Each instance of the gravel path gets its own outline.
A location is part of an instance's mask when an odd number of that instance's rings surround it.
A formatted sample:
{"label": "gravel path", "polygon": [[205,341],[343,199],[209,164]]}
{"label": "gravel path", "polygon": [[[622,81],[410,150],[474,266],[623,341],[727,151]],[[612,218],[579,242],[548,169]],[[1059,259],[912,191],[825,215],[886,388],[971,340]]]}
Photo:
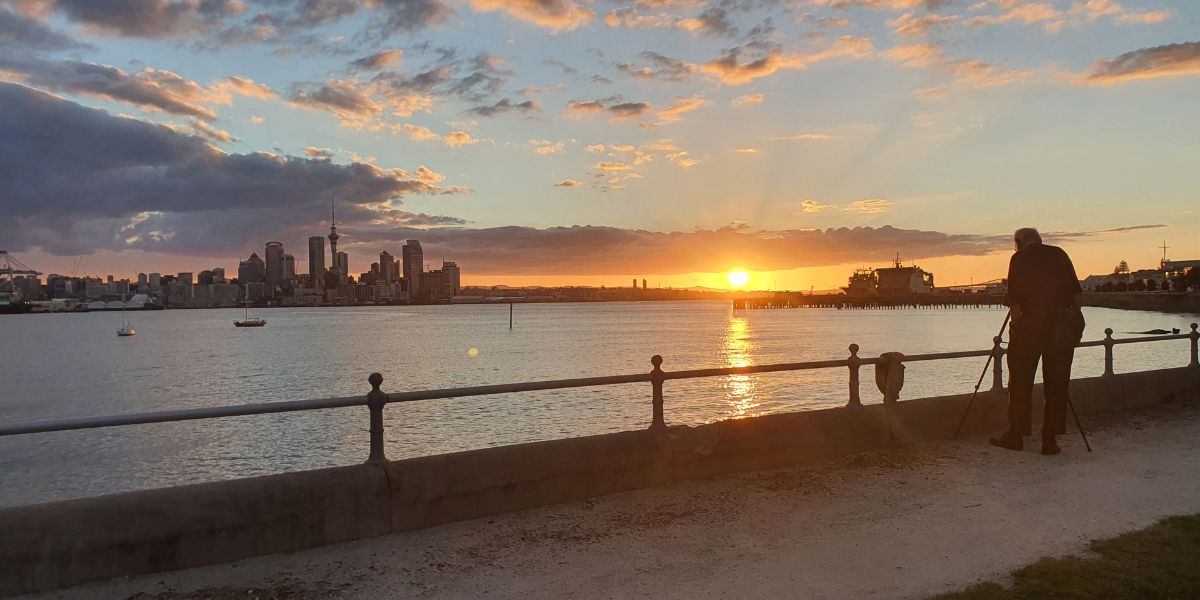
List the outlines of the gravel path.
{"label": "gravel path", "polygon": [[142,599],[261,598],[919,598],[997,577],[1040,556],[1081,551],[1088,540],[1147,526],[1162,516],[1200,512],[1200,405],[1176,405],[1086,422],[1096,453],[1086,454],[1078,437],[1063,437],[1064,455],[1040,457],[1036,441],[1022,453],[990,448],[983,437],[862,455],[811,468],[775,470],[688,482],[296,553],[255,558],[224,565],[84,585],[45,597]]}

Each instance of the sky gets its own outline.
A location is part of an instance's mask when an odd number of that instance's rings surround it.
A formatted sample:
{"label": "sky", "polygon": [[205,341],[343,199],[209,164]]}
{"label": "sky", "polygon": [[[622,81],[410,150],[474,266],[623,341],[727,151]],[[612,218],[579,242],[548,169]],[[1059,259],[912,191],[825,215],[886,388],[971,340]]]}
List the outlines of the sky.
{"label": "sky", "polygon": [[1002,278],[1016,227],[1033,226],[1072,255],[1080,275],[1108,272],[1122,259],[1135,268],[1155,265],[1166,242],[1171,259],[1200,258],[1200,117],[1200,3],[1189,0],[249,0],[0,0],[0,247],[39,271],[96,275],[236,269],[237,261],[277,239],[306,272],[308,236],[328,234],[331,200],[352,273],[365,272],[383,249],[398,255],[405,239],[420,239],[431,267],[454,259],[467,285],[623,285],[643,277],[653,286],[724,286],[727,271],[747,270],[756,289],[831,289],[844,284],[853,267],[887,265],[897,254],[934,272],[940,286]]}

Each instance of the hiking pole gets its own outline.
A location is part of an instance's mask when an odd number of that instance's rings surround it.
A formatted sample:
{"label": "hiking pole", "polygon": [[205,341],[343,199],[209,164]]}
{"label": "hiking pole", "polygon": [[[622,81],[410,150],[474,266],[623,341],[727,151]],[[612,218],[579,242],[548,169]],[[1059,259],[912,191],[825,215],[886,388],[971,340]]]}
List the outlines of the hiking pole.
{"label": "hiking pole", "polygon": [[1068,406],[1070,409],[1075,422],[1088,452],[1092,452],[1092,449],[1089,443],[1083,428],[1082,427],[1076,411],[1068,395],[1067,402]]}
{"label": "hiking pole", "polygon": [[[992,361],[995,356],[995,352],[988,354],[988,358],[977,382],[970,400],[961,418],[953,438],[957,440],[962,428],[975,400],[983,380],[987,373]],[[1001,329],[996,338],[1002,337],[1004,332],[1008,325],[1011,315],[1010,313],[1006,313]]]}

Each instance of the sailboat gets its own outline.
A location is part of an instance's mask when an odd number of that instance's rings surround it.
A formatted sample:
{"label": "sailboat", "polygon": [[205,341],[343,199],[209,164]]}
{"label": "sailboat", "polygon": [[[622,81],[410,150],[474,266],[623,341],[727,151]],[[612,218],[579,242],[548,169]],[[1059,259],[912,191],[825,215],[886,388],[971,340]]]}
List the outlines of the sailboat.
{"label": "sailboat", "polygon": [[243,319],[234,321],[235,327],[262,327],[267,324],[267,320],[256,317],[252,319],[249,315],[249,285],[246,286],[245,309],[245,316]]}
{"label": "sailboat", "polygon": [[136,335],[136,331],[126,317],[126,300],[124,296],[122,298],[122,327],[117,330],[117,336],[122,337],[131,337]]}

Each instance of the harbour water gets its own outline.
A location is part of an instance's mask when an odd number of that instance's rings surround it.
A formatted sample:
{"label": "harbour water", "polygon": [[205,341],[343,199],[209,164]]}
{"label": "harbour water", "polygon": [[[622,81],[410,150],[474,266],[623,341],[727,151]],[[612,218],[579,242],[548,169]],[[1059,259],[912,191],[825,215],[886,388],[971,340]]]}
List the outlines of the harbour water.
{"label": "harbour water", "polygon": [[[846,358],[849,343],[859,343],[864,358],[892,350],[910,354],[987,348],[1004,315],[1000,309],[912,310],[853,310],[806,309],[734,311],[723,301],[517,305],[511,332],[507,305],[424,306],[262,310],[267,328],[234,329],[238,310],[186,310],[133,313],[137,337],[118,339],[119,314],[12,315],[0,318],[6,353],[0,361],[0,422],[9,423],[47,419],[365,394],[369,372],[383,373],[385,392],[645,372],[652,354],[663,354],[665,370]],[[67,432],[0,438],[0,506],[33,503],[180,484],[358,463],[367,457],[367,410],[356,408]],[[649,384],[630,385],[392,405],[385,410],[388,457],[403,458],[523,442],[645,428],[651,416]],[[844,368],[666,382],[665,399],[667,424],[693,424],[764,414],[840,406],[847,401],[847,376]],[[982,358],[909,364],[902,398],[970,392],[983,365]],[[1119,333],[1188,327],[1198,316],[1087,308],[1088,339],[1098,339],[1107,326]],[[1187,340],[1116,347],[1116,368],[1119,373],[1186,365]],[[1102,373],[1102,348],[1078,351],[1074,377],[1094,376]],[[865,403],[878,402],[871,367],[864,367],[862,390]]]}

